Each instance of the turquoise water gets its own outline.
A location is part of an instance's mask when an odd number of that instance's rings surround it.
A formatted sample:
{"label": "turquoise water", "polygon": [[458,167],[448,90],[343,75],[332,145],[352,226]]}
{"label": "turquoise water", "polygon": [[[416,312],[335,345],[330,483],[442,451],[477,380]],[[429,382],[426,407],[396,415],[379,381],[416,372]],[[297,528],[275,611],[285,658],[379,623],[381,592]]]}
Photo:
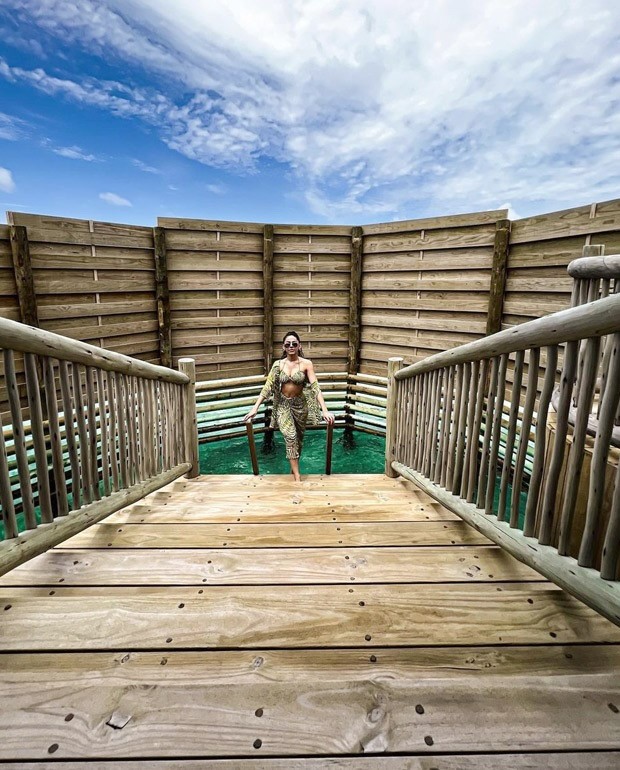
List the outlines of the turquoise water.
{"label": "turquoise water", "polygon": [[[385,437],[354,431],[347,431],[343,429],[334,429],[333,438],[332,473],[383,473],[385,460]],[[252,469],[247,436],[215,442],[200,444],[200,472],[206,474],[252,474]],[[256,436],[256,444],[260,474],[290,474],[290,464],[286,458],[283,438],[277,431],[273,435],[273,444],[271,448],[265,447],[264,434]],[[325,473],[326,444],[326,430],[315,430],[306,432],[300,464],[301,475]]]}

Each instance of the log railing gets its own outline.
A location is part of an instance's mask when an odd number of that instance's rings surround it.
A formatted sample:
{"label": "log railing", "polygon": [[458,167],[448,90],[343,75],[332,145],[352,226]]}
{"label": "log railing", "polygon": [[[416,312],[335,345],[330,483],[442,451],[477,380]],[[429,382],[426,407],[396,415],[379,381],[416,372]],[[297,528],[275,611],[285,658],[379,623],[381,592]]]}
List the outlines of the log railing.
{"label": "log railing", "polygon": [[180,373],[6,319],[0,319],[0,344],[10,411],[10,425],[0,430],[0,500],[2,508],[2,526],[0,534],[0,574],[55,545],[115,511],[138,500],[184,474],[190,477],[198,475],[198,452],[196,427],[193,359],[180,359]]}
{"label": "log railing", "polygon": [[[620,469],[609,482],[612,435],[620,396],[620,293],[612,295],[528,322],[402,368],[402,359],[390,360],[385,472],[411,479],[497,544],[620,624],[620,585],[618,577],[620,546]],[[598,377],[606,383],[601,396],[588,480],[582,472],[587,439],[586,433]],[[577,526],[576,507],[585,487],[587,500],[582,532]],[[557,415],[549,411],[555,384],[559,387]],[[569,411],[574,393],[578,394],[573,428],[569,424]],[[601,355],[601,341],[607,334],[606,355]],[[579,541],[576,553],[569,555],[575,537]],[[533,449],[529,473],[525,461]],[[556,363],[564,358],[560,377]],[[508,414],[504,408],[505,398],[509,400]]]}

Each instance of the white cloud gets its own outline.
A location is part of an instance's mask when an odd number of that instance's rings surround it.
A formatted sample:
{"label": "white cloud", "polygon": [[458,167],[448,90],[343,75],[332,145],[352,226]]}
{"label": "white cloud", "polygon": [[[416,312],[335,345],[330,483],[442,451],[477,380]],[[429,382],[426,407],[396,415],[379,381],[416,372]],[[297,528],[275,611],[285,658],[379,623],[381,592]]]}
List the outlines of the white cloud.
{"label": "white cloud", "polygon": [[98,160],[94,154],[87,153],[77,146],[72,146],[70,147],[64,147],[54,148],[52,151],[56,154],[63,157],[71,159],[76,159],[90,162]]}
{"label": "white cloud", "polygon": [[226,193],[227,189],[225,185],[219,184],[207,184],[206,189],[213,194],[218,195],[222,195]]}
{"label": "white cloud", "polygon": [[0,167],[0,189],[4,192],[12,193],[16,188],[16,186],[11,171],[5,168]]}
{"label": "white cloud", "polygon": [[5,113],[0,112],[0,139],[12,141],[18,140],[22,135],[25,122]]}
{"label": "white cloud", "polygon": [[132,159],[131,162],[132,164],[143,172],[158,175],[162,174],[161,170],[149,165],[138,159]]}
{"label": "white cloud", "polygon": [[508,209],[508,219],[515,220],[521,218],[519,214],[515,210],[509,202],[497,207],[500,209]]}
{"label": "white cloud", "polygon": [[158,90],[81,77],[77,72],[59,78],[39,69],[27,71],[0,61],[0,75],[155,126],[168,146],[193,159],[212,166],[250,172],[266,157],[291,166],[300,190],[315,213],[333,219],[406,216],[413,210],[454,212],[495,206],[497,200],[511,200],[513,212],[575,204],[617,196],[620,186],[620,55],[617,41],[620,7],[605,0],[546,0],[504,0],[499,13],[493,0],[358,0],[267,0],[259,5],[252,0],[238,0],[234,4],[198,3],[193,0],[108,0],[107,5],[89,0],[4,0],[22,24],[37,25],[96,54],[113,55],[151,75]]}
{"label": "white cloud", "polygon": [[131,207],[132,203],[128,200],[114,193],[111,192],[99,193],[99,198],[104,201],[112,205],[124,207]]}

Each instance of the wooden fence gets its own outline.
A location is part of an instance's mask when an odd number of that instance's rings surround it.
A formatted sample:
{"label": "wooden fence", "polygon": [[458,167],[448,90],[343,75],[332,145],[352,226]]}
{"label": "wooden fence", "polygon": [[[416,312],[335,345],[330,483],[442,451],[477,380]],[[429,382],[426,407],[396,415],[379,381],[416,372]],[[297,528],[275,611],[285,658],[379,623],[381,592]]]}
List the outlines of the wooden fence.
{"label": "wooden fence", "polygon": [[[265,374],[279,350],[282,336],[296,328],[317,371],[385,376],[389,357],[400,356],[408,363],[570,305],[570,281],[565,266],[583,253],[583,246],[604,245],[608,254],[620,250],[620,199],[608,202],[509,222],[504,210],[362,226],[285,225],[162,218],[151,228],[10,212],[9,227],[0,228],[0,314],[158,364],[175,367],[181,356],[195,357],[199,382]],[[0,414],[7,414],[6,392],[0,391]],[[22,372],[16,359],[18,383]]]}

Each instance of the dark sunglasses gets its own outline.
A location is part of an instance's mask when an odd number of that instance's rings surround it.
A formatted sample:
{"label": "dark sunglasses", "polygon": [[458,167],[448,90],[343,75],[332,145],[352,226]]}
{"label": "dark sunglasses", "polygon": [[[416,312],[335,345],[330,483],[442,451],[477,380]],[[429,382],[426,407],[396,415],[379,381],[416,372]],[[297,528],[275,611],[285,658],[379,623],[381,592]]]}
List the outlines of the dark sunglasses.
{"label": "dark sunglasses", "polygon": [[285,342],[284,345],[284,347],[292,347],[294,348],[299,346],[299,343],[297,342]]}

